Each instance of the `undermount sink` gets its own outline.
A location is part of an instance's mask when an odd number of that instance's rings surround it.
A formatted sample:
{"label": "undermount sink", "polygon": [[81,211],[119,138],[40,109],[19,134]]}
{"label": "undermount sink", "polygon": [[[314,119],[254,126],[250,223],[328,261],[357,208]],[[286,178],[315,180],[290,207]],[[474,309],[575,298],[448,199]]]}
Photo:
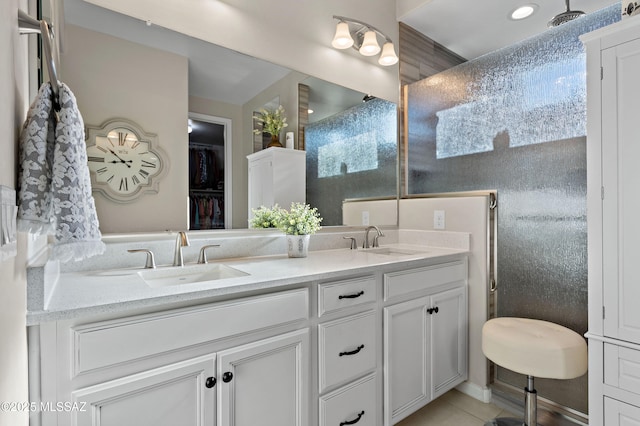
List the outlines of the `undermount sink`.
{"label": "undermount sink", "polygon": [[151,287],[161,287],[203,282],[239,277],[249,275],[249,274],[223,264],[213,263],[208,264],[201,264],[182,267],[169,267],[157,269],[151,269],[138,272],[138,275]]}
{"label": "undermount sink", "polygon": [[379,247],[377,248],[372,248],[363,250],[371,253],[380,254],[394,256],[405,256],[422,254],[429,253],[425,250],[416,250],[400,248],[388,247]]}

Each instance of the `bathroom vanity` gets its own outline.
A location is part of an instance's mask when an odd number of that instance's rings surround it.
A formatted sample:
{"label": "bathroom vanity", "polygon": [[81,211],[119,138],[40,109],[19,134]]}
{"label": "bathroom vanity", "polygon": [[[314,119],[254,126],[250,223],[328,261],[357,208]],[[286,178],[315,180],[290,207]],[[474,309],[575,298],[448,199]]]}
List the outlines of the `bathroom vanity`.
{"label": "bathroom vanity", "polygon": [[[31,384],[31,401],[64,403],[63,409],[38,412],[42,425],[249,425],[391,425],[467,379],[467,251],[394,244],[370,250],[318,250],[301,259],[272,256],[226,260],[206,266],[188,265],[181,271],[193,281],[184,285],[171,281],[171,273],[133,268],[61,273],[47,309],[31,314],[29,332]],[[230,269],[239,272],[208,281],[189,268]],[[169,271],[172,267],[159,267],[158,271]]]}

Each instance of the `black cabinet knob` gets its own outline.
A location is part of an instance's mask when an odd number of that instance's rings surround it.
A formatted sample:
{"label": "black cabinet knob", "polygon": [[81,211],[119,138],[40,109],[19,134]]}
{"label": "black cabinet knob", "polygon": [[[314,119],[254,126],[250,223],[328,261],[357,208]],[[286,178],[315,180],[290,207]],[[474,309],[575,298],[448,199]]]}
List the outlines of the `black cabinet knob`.
{"label": "black cabinet knob", "polygon": [[233,378],[233,373],[229,372],[225,372],[223,375],[222,379],[224,383],[229,383]]}
{"label": "black cabinet knob", "polygon": [[216,385],[217,381],[215,377],[209,377],[206,379],[205,386],[208,388],[212,388]]}

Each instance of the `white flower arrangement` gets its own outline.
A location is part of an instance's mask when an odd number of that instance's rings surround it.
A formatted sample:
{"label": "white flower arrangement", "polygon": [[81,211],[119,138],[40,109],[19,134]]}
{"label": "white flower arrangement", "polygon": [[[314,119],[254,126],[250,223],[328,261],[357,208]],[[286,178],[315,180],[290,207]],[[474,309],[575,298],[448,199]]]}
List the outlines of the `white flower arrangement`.
{"label": "white flower arrangement", "polygon": [[278,228],[289,235],[310,235],[315,233],[321,228],[320,224],[322,219],[317,211],[317,208],[311,208],[308,204],[296,203],[292,203],[289,211],[281,210]]}
{"label": "white flower arrangement", "polygon": [[288,126],[286,119],[284,107],[280,104],[277,109],[262,109],[259,111],[259,115],[254,115],[254,119],[263,124],[262,125],[262,130],[255,129],[254,134],[268,133],[274,136],[279,136],[282,129]]}
{"label": "white flower arrangement", "polygon": [[321,228],[320,224],[322,220],[316,208],[311,208],[308,204],[298,203],[292,203],[289,211],[281,208],[276,204],[273,208],[269,208],[262,206],[257,209],[252,209],[254,216],[250,222],[251,228],[277,228],[289,235],[310,235],[315,233]]}
{"label": "white flower arrangement", "polygon": [[277,204],[272,208],[268,208],[264,206],[261,206],[257,209],[252,209],[253,217],[250,221],[250,228],[278,228],[278,226],[283,209],[281,209]]}

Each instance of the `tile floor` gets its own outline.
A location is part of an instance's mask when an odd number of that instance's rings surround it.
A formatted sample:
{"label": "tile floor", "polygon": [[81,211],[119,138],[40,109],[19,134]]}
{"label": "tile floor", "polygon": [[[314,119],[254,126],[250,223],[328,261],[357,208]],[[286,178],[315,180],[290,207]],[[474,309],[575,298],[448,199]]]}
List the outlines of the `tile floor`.
{"label": "tile floor", "polygon": [[482,426],[488,421],[496,417],[515,417],[515,415],[492,404],[484,403],[466,395],[454,389],[445,394],[397,424],[396,426]]}

